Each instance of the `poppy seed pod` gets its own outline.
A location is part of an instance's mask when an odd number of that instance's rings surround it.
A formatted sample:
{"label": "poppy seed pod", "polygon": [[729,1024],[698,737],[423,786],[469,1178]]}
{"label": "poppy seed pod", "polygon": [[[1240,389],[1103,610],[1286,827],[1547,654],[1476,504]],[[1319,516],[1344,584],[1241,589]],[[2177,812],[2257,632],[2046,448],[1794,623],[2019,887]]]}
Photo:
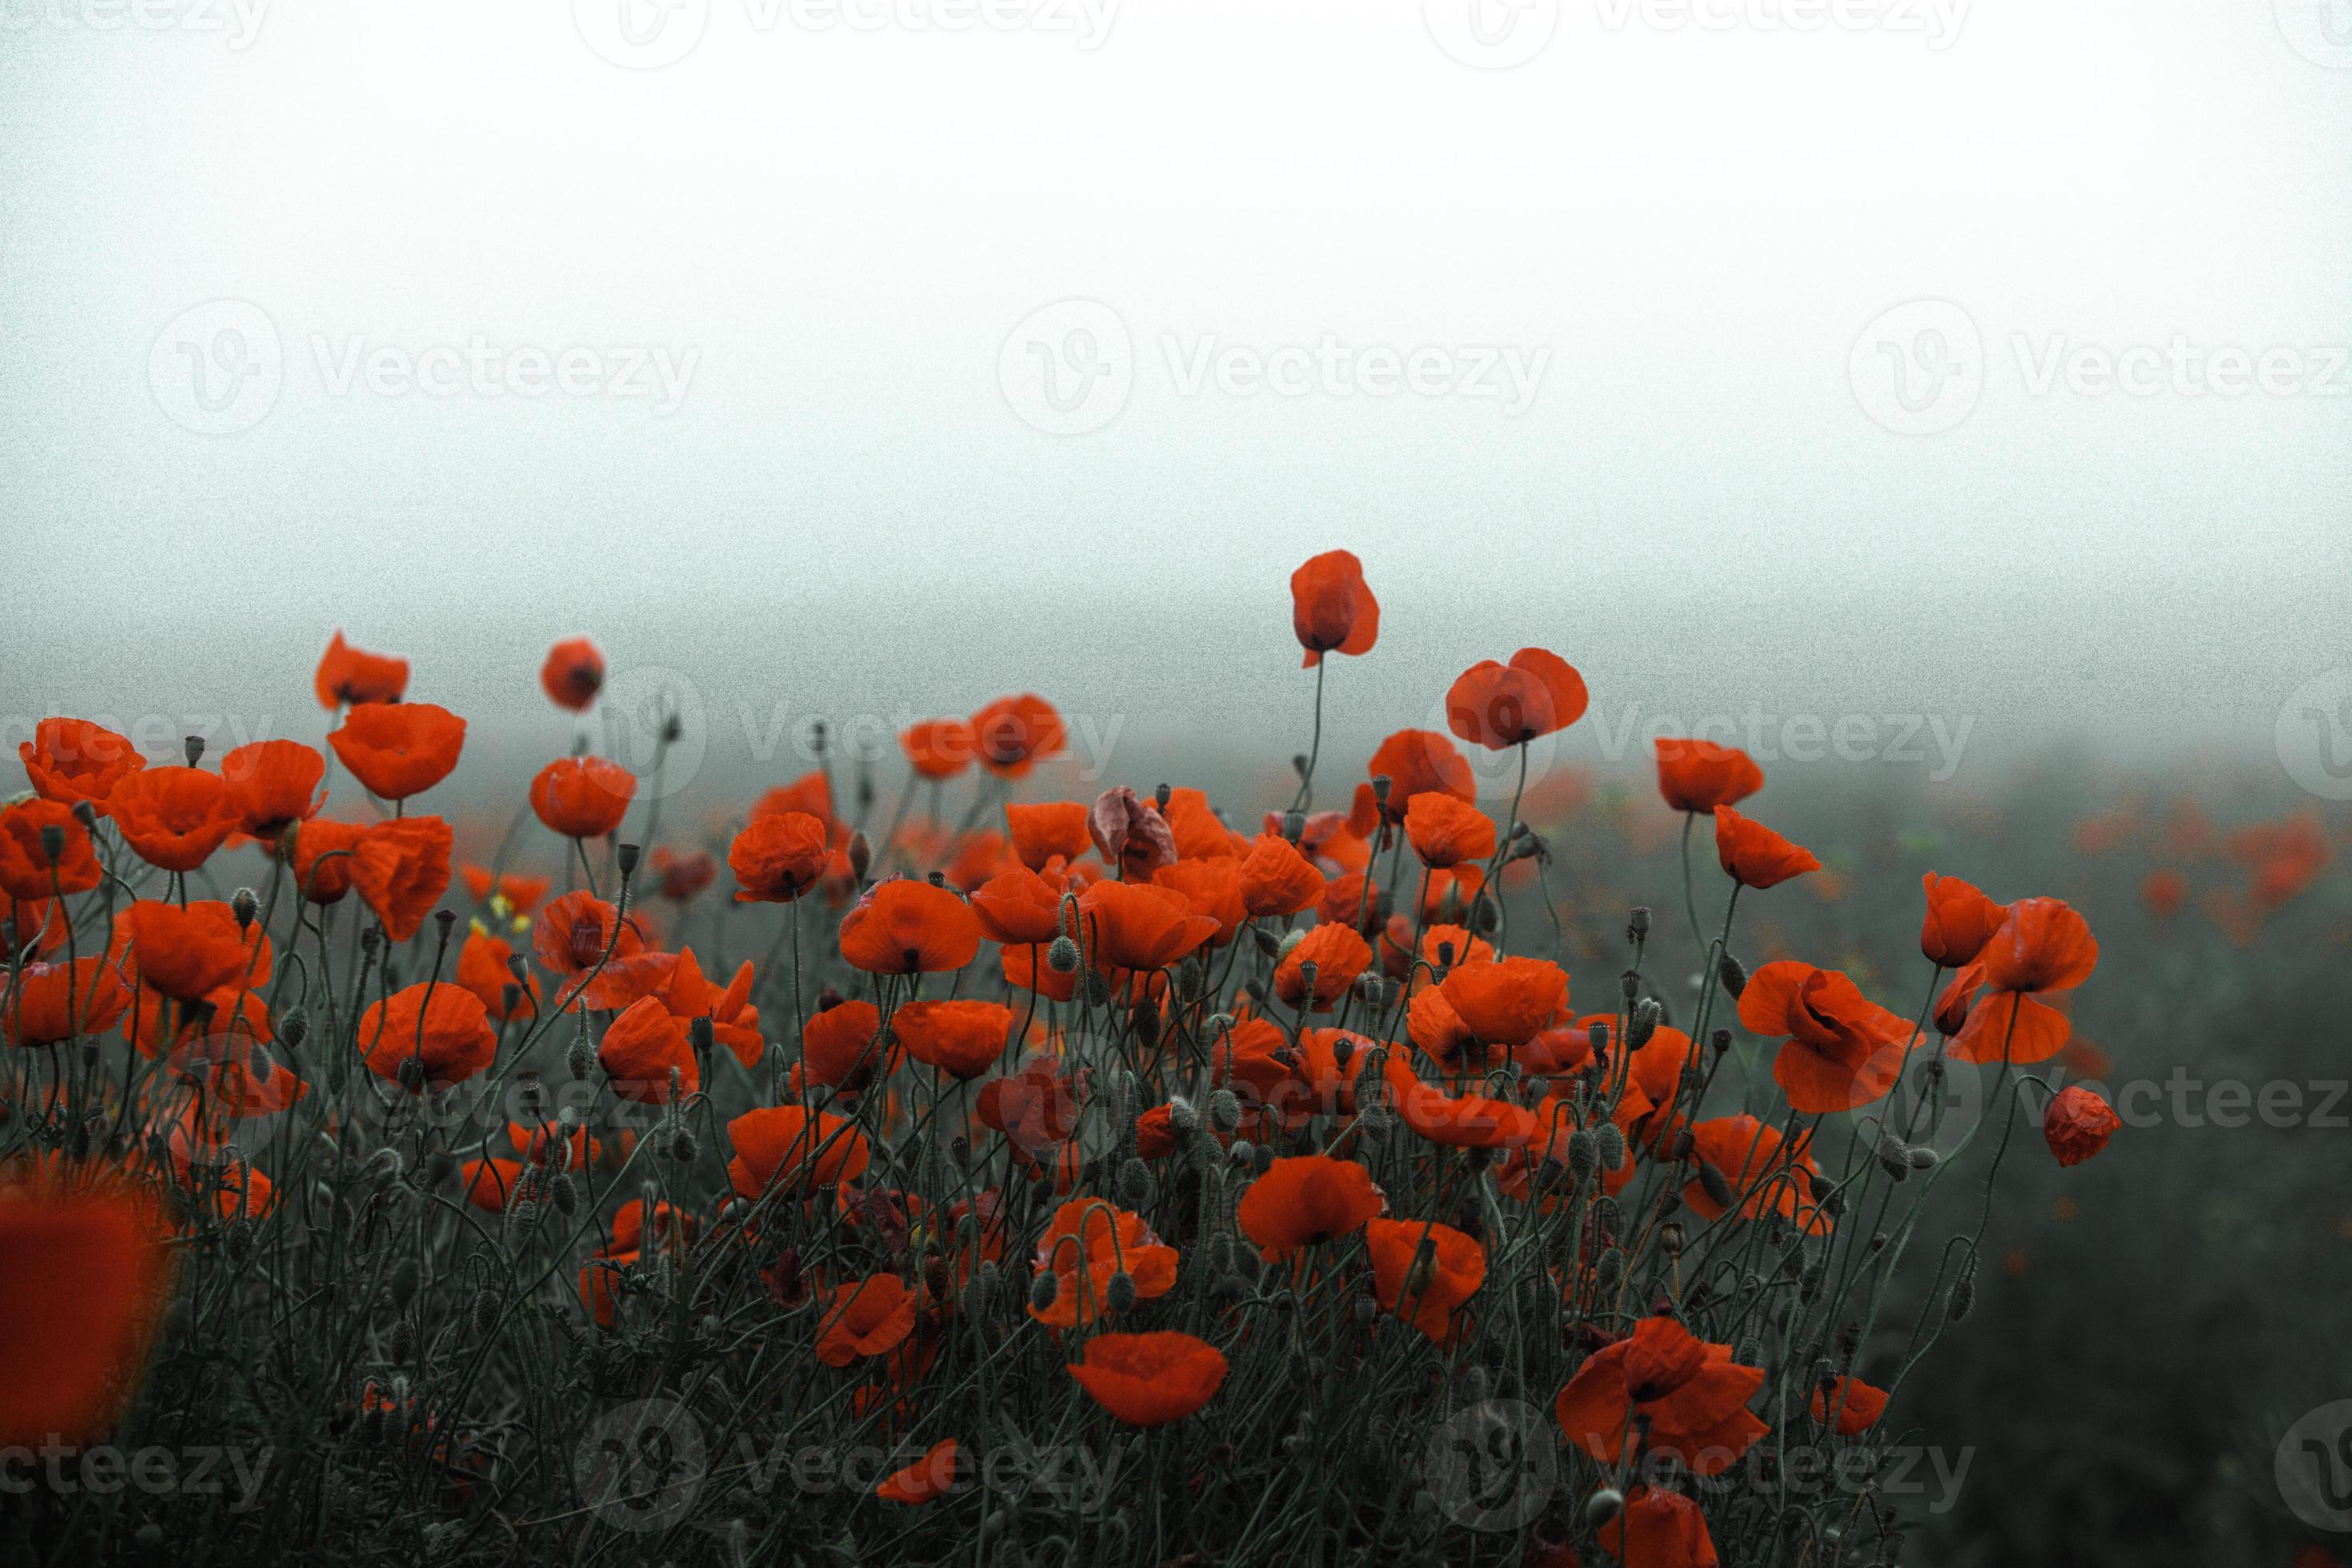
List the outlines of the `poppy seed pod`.
{"label": "poppy seed pod", "polygon": [[1730,1031],[1727,1028],[1717,1028],[1710,1033],[1710,1045],[1713,1050],[1719,1055],[1728,1051],[1733,1042]]}
{"label": "poppy seed pod", "polygon": [[1638,942],[1646,939],[1652,929],[1652,911],[1647,906],[1636,906],[1630,911],[1628,926],[1628,939]]}
{"label": "poppy seed pod", "polygon": [[197,767],[205,751],[206,743],[205,737],[198,735],[188,735],[184,738],[184,753],[187,766],[193,768]]}
{"label": "poppy seed pod", "polygon": [[420,1092],[426,1083],[427,1069],[421,1057],[412,1054],[401,1059],[396,1073],[397,1080],[402,1088],[412,1093]]}
{"label": "poppy seed pod", "polygon": [[621,875],[625,881],[634,877],[639,864],[641,856],[641,847],[635,844],[624,842],[616,846],[616,860]]}
{"label": "poppy seed pod", "polygon": [[1736,1002],[1746,990],[1748,980],[1747,971],[1737,959],[1727,951],[1721,955],[1719,971],[1721,982],[1726,992]]}
{"label": "poppy seed pod", "polygon": [[1634,1008],[1628,1025],[1626,1036],[1628,1049],[1639,1050],[1649,1043],[1662,1021],[1663,1009],[1654,998],[1643,998]]}

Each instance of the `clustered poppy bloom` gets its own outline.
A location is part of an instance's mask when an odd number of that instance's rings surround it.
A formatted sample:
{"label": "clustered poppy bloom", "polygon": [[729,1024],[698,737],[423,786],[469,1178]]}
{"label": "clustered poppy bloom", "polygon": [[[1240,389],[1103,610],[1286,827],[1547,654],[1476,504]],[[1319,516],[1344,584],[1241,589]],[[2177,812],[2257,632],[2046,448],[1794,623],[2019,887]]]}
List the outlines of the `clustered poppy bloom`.
{"label": "clustered poppy bloom", "polygon": [[736,1152],[728,1168],[733,1191],[747,1200],[757,1200],[772,1189],[802,1195],[856,1180],[866,1168],[871,1157],[866,1140],[851,1122],[839,1116],[793,1106],[755,1109],[726,1124],[730,1142]]}
{"label": "clustered poppy bloom", "polygon": [[614,762],[593,756],[576,756],[551,762],[533,778],[529,794],[530,804],[540,821],[555,833],[574,839],[601,838],[617,830],[632,801],[637,782],[634,774]]}
{"label": "clustered poppy bloom", "polygon": [[976,712],[970,721],[977,757],[984,768],[1001,777],[1013,780],[1026,776],[1038,759],[1056,756],[1064,742],[1066,731],[1061,715],[1041,697],[1027,693],[998,700]]}
{"label": "clustered poppy bloom", "polygon": [[1269,1262],[1340,1237],[1351,1235],[1385,1210],[1384,1197],[1363,1165],[1318,1153],[1277,1159],[1244,1193],[1235,1215],[1243,1232],[1257,1244]]}
{"label": "clustered poppy bloom", "polygon": [[1450,1331],[1454,1316],[1483,1285],[1487,1266],[1484,1250],[1474,1237],[1449,1226],[1422,1220],[1373,1218],[1365,1222],[1364,1236],[1374,1267],[1374,1295],[1381,1308],[1413,1325],[1433,1341],[1443,1342]]}
{"label": "clustered poppy bloom", "polygon": [[814,1353],[826,1365],[840,1368],[867,1357],[884,1354],[898,1347],[914,1329],[918,1300],[896,1274],[883,1273],[838,1288],[819,1321]]}
{"label": "clustered poppy bloom", "polygon": [[211,900],[183,907],[157,900],[138,900],[121,917],[141,982],[166,996],[194,1003],[241,977],[253,954],[227,906]]}
{"label": "clustered poppy bloom", "polygon": [[376,823],[362,831],[352,844],[346,876],[394,942],[412,939],[434,910],[449,881],[454,833],[442,818],[418,816]]}
{"label": "clustered poppy bloom", "polygon": [[1404,823],[1408,840],[1422,862],[1433,868],[1450,868],[1462,862],[1486,859],[1494,853],[1496,838],[1495,824],[1485,813],[1450,795],[1440,792],[1425,792],[1408,802]]}
{"label": "clustered poppy bloom", "polygon": [[1052,1300],[1042,1308],[1033,1297],[1029,1314],[1049,1327],[1065,1329],[1087,1325],[1112,1309],[1110,1286],[1115,1278],[1124,1276],[1131,1282],[1137,1300],[1151,1300],[1166,1294],[1176,1284],[1177,1249],[1162,1243],[1143,1217],[1097,1198],[1076,1197],[1058,1206],[1038,1240],[1034,1263],[1036,1274],[1055,1280]]}
{"label": "clustered poppy bloom", "polygon": [[1444,699],[1449,729],[1464,741],[1499,752],[1567,728],[1582,717],[1589,705],[1589,695],[1581,675],[1557,654],[1538,648],[1522,648],[1513,654],[1507,666],[1489,659],[1473,666],[1455,680]]}
{"label": "clustered poppy bloom", "polygon": [[1013,851],[1024,867],[1034,871],[1044,871],[1055,858],[1074,860],[1087,853],[1091,842],[1088,806],[1079,802],[1055,802],[1029,805],[1009,804],[1004,809]]}
{"label": "clustered poppy bloom", "polygon": [[384,800],[402,801],[428,790],[448,776],[458,761],[467,729],[466,721],[433,703],[372,703],[352,708],[341,726],[327,737],[338,758],[370,792]]}
{"label": "clustered poppy bloom", "polygon": [[17,970],[12,991],[0,988],[0,1037],[16,1046],[51,1046],[110,1028],[122,1016],[132,998],[114,964],[102,954],[76,959],[69,963],[28,963]]}
{"label": "clustered poppy bloom", "polygon": [[1327,552],[1309,559],[1293,573],[1290,581],[1294,605],[1293,627],[1305,654],[1302,668],[1315,667],[1328,651],[1360,657],[1375,646],[1379,626],[1379,605],[1364,580],[1360,560],[1349,551]]}
{"label": "clustered poppy bloom", "polygon": [[540,673],[541,686],[552,703],[566,710],[582,712],[593,704],[605,681],[605,661],[593,642],[583,636],[558,640],[551,648]]}
{"label": "clustered poppy bloom", "polygon": [[661,1105],[671,1104],[677,1094],[692,1094],[699,1085],[699,1073],[685,1023],[672,1015],[658,997],[647,995],[631,1004],[606,1026],[596,1054],[615,1095],[640,1103]]}
{"label": "clustered poppy bloom", "polygon": [[802,1028],[802,1064],[807,1074],[817,1081],[854,1093],[864,1089],[867,1084],[894,1071],[903,1054],[895,1042],[884,1040],[878,1007],[865,1000],[847,1000],[816,1012]]}
{"label": "clustered poppy bloom", "polygon": [[220,772],[239,830],[257,837],[272,837],[289,825],[313,817],[325,801],[319,787],[325,770],[325,758],[313,747],[289,740],[268,740],[235,748],[221,758]]}
{"label": "clustered poppy bloom", "polygon": [[1951,1055],[1961,1061],[2027,1064],[2046,1060],[2064,1048],[2073,1030],[2065,1016],[2037,996],[2073,990],[2088,979],[2097,963],[2098,945],[2083,917],[2063,901],[2050,898],[2030,898],[2014,902],[1976,961],[1961,970],[1938,1005],[1939,1017],[1947,1013],[1947,1001],[1967,1009],[1951,1047]]}
{"label": "clustered poppy bloom", "polygon": [[916,776],[938,782],[957,776],[971,763],[977,748],[971,725],[960,719],[937,719],[919,721],[901,733],[899,745]]}
{"label": "clustered poppy bloom", "polygon": [[1686,813],[1711,814],[1720,806],[1734,805],[1760,790],[1764,783],[1763,772],[1745,751],[1703,740],[1658,738],[1654,743],[1661,795],[1671,807]]}
{"label": "clustered poppy bloom", "polygon": [[1168,1425],[1197,1412],[1218,1392],[1229,1370],[1226,1358],[1212,1345],[1192,1335],[1171,1330],[1143,1333],[1101,1332],[1087,1341],[1079,1361],[1069,1365],[1070,1373],[1091,1398],[1116,1419],[1128,1426],[1148,1428]]}
{"label": "clustered poppy bloom", "polygon": [[1807,1114],[1850,1110],[1883,1099],[1897,1079],[1913,1042],[1911,1024],[1867,999],[1845,974],[1795,962],[1779,961],[1762,965],[1749,979],[1738,1002],[1741,1025],[1757,1035],[1786,1037],[1774,1064],[1774,1076],[1794,1110]]}

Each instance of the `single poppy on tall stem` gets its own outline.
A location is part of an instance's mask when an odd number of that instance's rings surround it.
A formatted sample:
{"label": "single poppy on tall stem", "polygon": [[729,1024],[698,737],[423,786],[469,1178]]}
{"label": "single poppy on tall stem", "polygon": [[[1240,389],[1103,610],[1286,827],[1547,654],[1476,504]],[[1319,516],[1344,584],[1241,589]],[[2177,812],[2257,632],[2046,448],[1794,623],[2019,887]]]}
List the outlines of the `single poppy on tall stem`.
{"label": "single poppy on tall stem", "polygon": [[1311,802],[1312,779],[1318,758],[1322,728],[1327,653],[1336,652],[1356,657],[1370,652],[1377,640],[1380,605],[1363,578],[1361,563],[1354,553],[1342,550],[1318,553],[1293,572],[1290,582],[1294,603],[1294,631],[1305,652],[1301,666],[1317,669],[1313,732],[1309,751],[1300,766],[1301,779],[1291,810],[1305,811]]}

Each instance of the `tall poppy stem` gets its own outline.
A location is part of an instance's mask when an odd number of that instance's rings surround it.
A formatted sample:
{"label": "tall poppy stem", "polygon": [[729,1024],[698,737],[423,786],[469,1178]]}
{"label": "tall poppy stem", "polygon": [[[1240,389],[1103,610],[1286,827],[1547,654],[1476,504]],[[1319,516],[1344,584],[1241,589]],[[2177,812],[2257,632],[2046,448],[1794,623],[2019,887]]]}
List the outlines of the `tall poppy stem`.
{"label": "tall poppy stem", "polygon": [[1309,752],[1291,810],[1304,812],[1310,807],[1313,775],[1318,760],[1323,721],[1323,707],[1326,672],[1328,667],[1328,654],[1318,658],[1313,729]]}

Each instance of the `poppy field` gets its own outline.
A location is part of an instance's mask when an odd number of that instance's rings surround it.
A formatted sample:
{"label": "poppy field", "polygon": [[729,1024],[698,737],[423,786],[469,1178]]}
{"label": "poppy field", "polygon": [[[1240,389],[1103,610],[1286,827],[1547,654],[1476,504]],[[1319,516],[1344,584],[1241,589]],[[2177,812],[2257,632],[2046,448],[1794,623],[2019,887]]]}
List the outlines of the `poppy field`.
{"label": "poppy field", "polygon": [[[2285,1424],[2352,1386],[2326,1306],[2351,1284],[2352,1216],[2326,1153],[2327,995],[2346,963],[2345,819],[2233,773],[2149,784],[2058,767],[1998,795],[1805,791],[1719,740],[1661,735],[1622,777],[1528,763],[1592,707],[1574,647],[1466,649],[1437,729],[1397,727],[1366,755],[1326,734],[1382,637],[1376,562],[1328,551],[1255,595],[1269,642],[1299,648],[1295,758],[1073,787],[1066,715],[1032,692],[905,728],[886,757],[833,752],[739,798],[658,788],[673,722],[644,767],[597,749],[605,658],[587,637],[547,651],[540,686],[581,739],[527,777],[451,779],[471,740],[430,660],[367,651],[334,630],[310,679],[325,744],[279,738],[158,758],[90,720],[41,719],[0,819],[7,964],[0,1012],[0,1563],[1143,1564],[1474,1563],[1672,1568],[2130,1562],[2336,1563],[2329,1533],[2270,1480]],[[2149,1092],[2185,1061],[2220,1079],[2301,1084],[2294,1119],[2229,1117],[2213,1089]]]}

